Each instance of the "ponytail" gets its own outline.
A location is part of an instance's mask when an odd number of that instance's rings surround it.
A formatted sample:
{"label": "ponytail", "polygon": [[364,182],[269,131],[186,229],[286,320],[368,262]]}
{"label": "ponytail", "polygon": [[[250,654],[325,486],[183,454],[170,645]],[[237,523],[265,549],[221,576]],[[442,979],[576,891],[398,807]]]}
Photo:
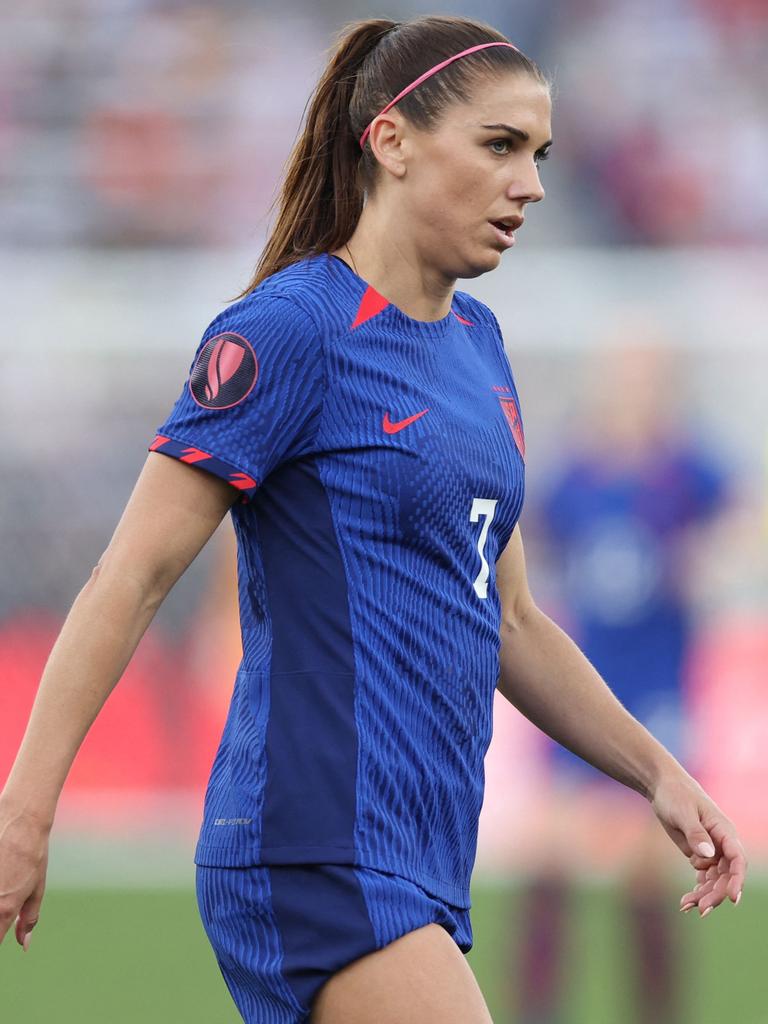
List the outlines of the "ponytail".
{"label": "ponytail", "polygon": [[[306,256],[339,249],[352,236],[363,208],[364,193],[373,191],[379,165],[368,143],[361,152],[359,140],[366,126],[390,100],[428,68],[459,51],[483,42],[510,41],[489,25],[461,17],[431,15],[400,23],[380,18],[356,22],[341,30],[331,57],[309,103],[306,124],[289,157],[280,193],[269,209],[279,203],[279,214],[248,286],[234,299],[239,299],[250,293],[265,279]],[[534,62],[516,48],[490,47],[455,62],[398,101],[398,110],[420,129],[432,128],[449,102],[467,100],[484,75],[511,72],[530,74],[549,87],[550,83]]]}
{"label": "ponytail", "polygon": [[359,22],[340,41],[317,86],[311,101],[304,130],[290,155],[278,200],[280,207],[277,221],[258,263],[254,277],[237,299],[254,290],[261,281],[310,253],[328,251],[338,247],[351,237],[363,208],[363,189],[357,172],[361,151],[350,124],[349,110],[357,72],[365,58],[384,35],[396,28],[398,23],[383,19]]}

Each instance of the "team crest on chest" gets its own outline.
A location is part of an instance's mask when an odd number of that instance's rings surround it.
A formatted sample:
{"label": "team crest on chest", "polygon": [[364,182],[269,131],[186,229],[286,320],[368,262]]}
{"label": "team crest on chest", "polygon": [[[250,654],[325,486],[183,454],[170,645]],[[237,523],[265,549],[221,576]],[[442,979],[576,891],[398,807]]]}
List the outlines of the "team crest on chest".
{"label": "team crest on chest", "polygon": [[525,442],[524,435],[520,413],[515,398],[511,396],[498,396],[503,411],[521,457],[525,459]]}

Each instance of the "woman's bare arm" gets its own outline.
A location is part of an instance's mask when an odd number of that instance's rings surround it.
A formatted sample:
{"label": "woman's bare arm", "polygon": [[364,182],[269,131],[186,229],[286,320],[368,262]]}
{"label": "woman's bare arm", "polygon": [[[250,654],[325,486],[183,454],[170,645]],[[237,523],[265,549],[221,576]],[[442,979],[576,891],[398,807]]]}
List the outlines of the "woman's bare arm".
{"label": "woman's bare arm", "polygon": [[6,813],[33,818],[45,829],[51,827],[60,793],[75,756],[91,724],[124,671],[141,638],[168,592],[206,543],[238,496],[236,488],[208,472],[150,451],[109,544],[73,604],[46,663],[20,748],[0,798]]}

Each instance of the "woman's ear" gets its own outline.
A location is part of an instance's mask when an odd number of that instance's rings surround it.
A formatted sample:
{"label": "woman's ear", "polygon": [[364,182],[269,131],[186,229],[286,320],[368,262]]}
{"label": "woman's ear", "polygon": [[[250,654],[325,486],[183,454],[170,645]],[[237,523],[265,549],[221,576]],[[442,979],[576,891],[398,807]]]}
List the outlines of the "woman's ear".
{"label": "woman's ear", "polygon": [[406,172],[406,158],[404,145],[406,141],[407,127],[404,119],[397,111],[389,111],[376,117],[370,131],[368,142],[377,161],[390,173],[399,178],[403,177]]}

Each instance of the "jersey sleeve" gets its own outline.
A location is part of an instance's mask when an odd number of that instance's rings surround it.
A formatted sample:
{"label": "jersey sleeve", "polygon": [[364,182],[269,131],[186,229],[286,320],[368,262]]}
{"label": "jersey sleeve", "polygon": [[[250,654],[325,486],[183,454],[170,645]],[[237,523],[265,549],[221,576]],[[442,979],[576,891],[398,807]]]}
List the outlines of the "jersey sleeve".
{"label": "jersey sleeve", "polygon": [[148,448],[211,472],[238,488],[241,503],[251,500],[262,481],[282,462],[312,451],[321,413],[324,390],[322,341],[311,317],[288,297],[275,295],[252,295],[219,314],[207,327],[198,346],[179,397]]}

